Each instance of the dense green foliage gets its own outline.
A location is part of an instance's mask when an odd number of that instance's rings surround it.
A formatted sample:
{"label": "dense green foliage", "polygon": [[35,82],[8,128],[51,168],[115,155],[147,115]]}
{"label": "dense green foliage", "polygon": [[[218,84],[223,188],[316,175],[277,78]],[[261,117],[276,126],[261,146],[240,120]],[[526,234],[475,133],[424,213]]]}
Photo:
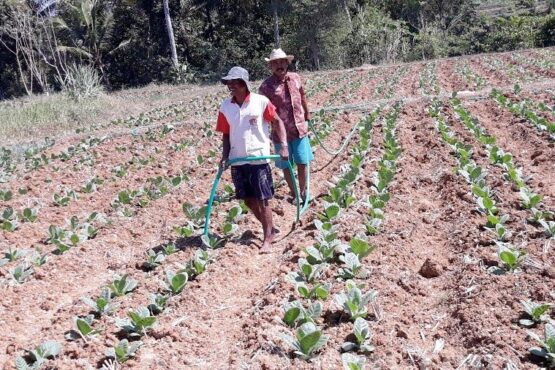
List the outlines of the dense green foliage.
{"label": "dense green foliage", "polygon": [[263,59],[275,45],[274,28],[276,20],[279,26],[280,46],[297,57],[296,67],[305,70],[352,67],[367,63],[381,63],[418,60],[483,52],[489,52],[555,45],[555,2],[521,1],[506,1],[499,7],[492,1],[464,0],[403,1],[399,0],[223,0],[168,0],[179,65],[176,69],[172,64],[171,53],[162,0],[58,0],[54,2],[55,16],[36,13],[41,0],[0,0],[0,99],[21,95],[70,88],[75,85],[75,64],[88,65],[98,72],[98,77],[88,76],[91,81],[100,80],[106,89],[116,89],[160,82],[206,81],[215,80],[231,66],[239,64],[247,68],[255,78],[263,77],[267,70]]}

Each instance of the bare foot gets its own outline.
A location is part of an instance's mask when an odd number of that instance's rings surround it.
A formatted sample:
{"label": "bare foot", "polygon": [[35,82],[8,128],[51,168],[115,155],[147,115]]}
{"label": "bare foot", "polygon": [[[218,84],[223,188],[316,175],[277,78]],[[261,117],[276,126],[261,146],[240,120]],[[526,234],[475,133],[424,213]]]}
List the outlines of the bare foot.
{"label": "bare foot", "polygon": [[265,240],[267,241],[264,241],[262,246],[260,249],[260,253],[265,254],[272,253],[273,251],[271,247],[271,241],[269,240]]}

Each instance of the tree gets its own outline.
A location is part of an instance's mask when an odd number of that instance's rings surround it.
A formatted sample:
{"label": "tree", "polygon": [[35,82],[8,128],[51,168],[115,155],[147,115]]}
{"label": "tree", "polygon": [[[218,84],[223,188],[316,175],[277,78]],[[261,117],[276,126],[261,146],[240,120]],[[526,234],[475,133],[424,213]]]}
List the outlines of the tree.
{"label": "tree", "polygon": [[104,56],[113,54],[124,47],[129,44],[130,40],[124,40],[115,46],[113,43],[112,29],[114,24],[113,19],[112,4],[106,0],[71,0],[63,3],[61,7],[60,14],[55,20],[58,29],[65,37],[66,45],[59,46],[59,50],[72,55],[76,59],[80,60],[84,59],[98,70],[99,70],[105,83],[109,86],[104,60]]}
{"label": "tree", "polygon": [[176,48],[175,40],[170,13],[169,4],[168,0],[163,0],[163,4],[165,20],[170,47],[173,65],[176,70],[179,65]]}

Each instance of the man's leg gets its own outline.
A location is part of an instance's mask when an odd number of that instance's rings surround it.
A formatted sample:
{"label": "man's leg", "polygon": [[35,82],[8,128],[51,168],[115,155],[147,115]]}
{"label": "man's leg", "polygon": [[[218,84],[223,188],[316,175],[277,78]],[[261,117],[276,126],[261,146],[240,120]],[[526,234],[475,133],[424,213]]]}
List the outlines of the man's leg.
{"label": "man's leg", "polygon": [[294,197],[295,197],[295,194],[293,182],[291,175],[288,168],[287,168],[283,170],[284,176],[290,190],[290,195]]}
{"label": "man's leg", "polygon": [[306,195],[307,173],[307,165],[303,164],[297,164],[298,170],[299,188],[300,194],[303,199]]}
{"label": "man's leg", "polygon": [[266,253],[271,252],[271,245],[273,241],[275,233],[274,231],[272,211],[269,200],[257,200],[259,211],[260,209],[261,222],[263,227],[264,235],[264,239],[263,244],[261,250],[262,253]]}
{"label": "man's leg", "polygon": [[258,221],[262,223],[261,214],[260,215],[260,210],[257,199],[253,198],[245,198],[244,201],[247,206],[252,212]]}

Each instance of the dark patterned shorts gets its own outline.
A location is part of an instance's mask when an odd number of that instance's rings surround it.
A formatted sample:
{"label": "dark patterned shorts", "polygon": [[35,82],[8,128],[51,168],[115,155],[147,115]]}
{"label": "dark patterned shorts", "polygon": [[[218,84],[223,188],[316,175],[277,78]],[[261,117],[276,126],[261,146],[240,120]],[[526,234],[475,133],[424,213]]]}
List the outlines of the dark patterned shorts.
{"label": "dark patterned shorts", "polygon": [[257,165],[246,164],[238,166],[231,166],[231,172],[232,180],[235,186],[236,196],[238,199],[253,198],[261,200],[271,199],[274,194],[273,183],[271,171],[269,164],[259,164]]}

